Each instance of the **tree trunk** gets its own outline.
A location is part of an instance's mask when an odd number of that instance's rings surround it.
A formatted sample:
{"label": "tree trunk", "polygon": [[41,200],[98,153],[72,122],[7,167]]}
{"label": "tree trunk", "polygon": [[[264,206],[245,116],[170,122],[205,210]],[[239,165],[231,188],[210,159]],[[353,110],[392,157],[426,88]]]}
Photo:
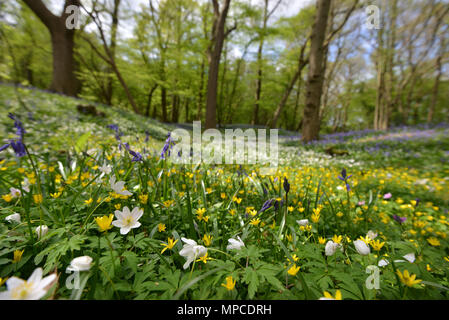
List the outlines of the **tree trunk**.
{"label": "tree trunk", "polygon": [[26,5],[30,8],[49,30],[51,36],[53,63],[53,77],[50,89],[52,91],[72,96],[76,96],[79,90],[79,83],[75,75],[76,64],[74,57],[74,41],[75,29],[69,30],[66,26],[66,20],[69,16],[64,12],[69,5],[74,5],[79,6],[79,0],[66,0],[61,16],[56,16],[48,10],[44,3],[40,0],[23,0]]}
{"label": "tree trunk", "polygon": [[435,111],[437,102],[438,100],[438,96],[440,80],[442,75],[442,64],[441,62],[442,58],[443,50],[441,50],[441,54],[438,56],[436,64],[437,66],[437,74],[434,85],[432,93],[432,96],[427,116],[427,123],[432,123],[433,121]]}
{"label": "tree trunk", "polygon": [[310,142],[319,138],[320,123],[319,114],[321,98],[323,88],[324,72],[323,62],[325,58],[325,49],[324,44],[326,33],[331,2],[331,0],[318,0],[317,7],[317,12],[311,38],[311,45],[309,61],[309,70],[306,91],[306,100],[303,119],[302,138],[304,142]]}
{"label": "tree trunk", "polygon": [[212,0],[214,5],[214,15],[215,13],[213,32],[213,48],[210,52],[209,74],[207,88],[206,117],[206,121],[205,125],[206,129],[216,128],[217,121],[216,117],[217,111],[217,96],[218,78],[220,61],[224,40],[227,34],[225,32],[225,26],[231,0],[225,0],[224,6],[221,12],[219,9],[218,0]]}

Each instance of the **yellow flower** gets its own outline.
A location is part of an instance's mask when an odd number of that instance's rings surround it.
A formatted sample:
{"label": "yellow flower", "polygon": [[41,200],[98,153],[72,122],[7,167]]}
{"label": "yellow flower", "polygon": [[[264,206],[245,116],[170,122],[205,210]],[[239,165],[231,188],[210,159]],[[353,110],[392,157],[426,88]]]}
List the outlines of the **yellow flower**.
{"label": "yellow flower", "polygon": [[225,193],[221,193],[220,195],[222,199],[226,199],[226,194]]}
{"label": "yellow flower", "polygon": [[33,199],[35,203],[35,204],[39,204],[43,202],[43,198],[42,194],[35,194],[34,196],[33,194]]}
{"label": "yellow flower", "polygon": [[288,241],[290,242],[294,241],[293,240],[291,233],[290,235],[286,234],[285,236]]}
{"label": "yellow flower", "polygon": [[167,208],[171,207],[174,202],[174,200],[166,200],[168,201],[164,201],[163,204],[166,208]]}
{"label": "yellow flower", "polygon": [[296,264],[293,265],[293,266],[289,268],[288,273],[289,275],[294,276],[297,274],[300,269],[300,266],[296,266]]}
{"label": "yellow flower", "polygon": [[93,200],[91,197],[89,200],[85,200],[84,202],[86,205],[90,205],[93,201]]}
{"label": "yellow flower", "polygon": [[233,201],[237,203],[238,204],[240,204],[242,200],[242,199],[235,196],[233,197]]}
{"label": "yellow flower", "polygon": [[167,229],[166,228],[165,224],[161,223],[159,223],[158,226],[158,232],[163,232]]}
{"label": "yellow flower", "polygon": [[0,278],[0,288],[7,280],[7,278]]}
{"label": "yellow flower", "polygon": [[332,239],[333,242],[340,244],[343,239],[344,238],[340,235],[341,236],[334,235]]}
{"label": "yellow flower", "polygon": [[294,211],[294,207],[292,206],[290,206],[286,209],[288,209],[288,212],[293,212]]}
{"label": "yellow flower", "polygon": [[276,223],[274,220],[273,223],[269,226],[272,230],[273,229],[276,227]]}
{"label": "yellow flower", "polygon": [[232,216],[234,216],[236,214],[236,210],[234,209],[230,209],[229,212],[231,215]]}
{"label": "yellow flower", "polygon": [[339,218],[343,216],[343,213],[342,212],[338,212],[336,215],[338,216],[336,217],[340,217]]}
{"label": "yellow flower", "polygon": [[104,232],[112,228],[111,224],[114,217],[113,213],[108,216],[110,217],[106,216],[100,217],[96,217],[95,220],[99,228],[100,232]]}
{"label": "yellow flower", "polygon": [[11,202],[13,198],[10,194],[5,194],[7,195],[2,195],[3,200],[9,203],[10,202]]}
{"label": "yellow flower", "polygon": [[141,204],[146,204],[148,200],[148,195],[146,194],[143,194],[139,195],[139,200]]}
{"label": "yellow flower", "polygon": [[251,225],[256,226],[260,223],[260,219],[258,218],[256,219],[252,219],[250,223]]}
{"label": "yellow flower", "polygon": [[318,238],[319,244],[325,244],[326,243],[326,239],[322,237],[320,237]]}
{"label": "yellow flower", "polygon": [[313,209],[313,213],[314,212],[311,217],[311,219],[314,223],[318,223],[320,219],[320,213],[321,209],[317,208],[318,209]]}
{"label": "yellow flower", "polygon": [[167,244],[163,243],[161,243],[161,246],[164,246],[164,248],[161,252],[162,255],[167,249],[171,250],[178,241],[178,239],[174,241],[174,238],[170,238],[170,236],[167,241],[168,242]]}
{"label": "yellow flower", "polygon": [[449,262],[449,256],[445,257],[444,256],[444,260],[448,262]]}
{"label": "yellow flower", "polygon": [[20,251],[21,250],[15,250],[14,253],[13,263],[17,263],[20,262],[21,259],[24,252],[24,250]]}
{"label": "yellow flower", "polygon": [[196,210],[197,212],[197,218],[200,222],[203,218],[203,216],[206,211],[206,209],[205,208],[201,208]]}
{"label": "yellow flower", "polygon": [[121,208],[121,204],[115,204],[114,206],[116,210],[119,210]]}
{"label": "yellow flower", "polygon": [[399,277],[401,282],[407,286],[411,287],[415,284],[417,284],[421,282],[423,280],[416,279],[416,275],[415,274],[411,275],[409,274],[408,270],[404,270],[404,271],[402,274],[400,270],[397,270],[397,274]]}
{"label": "yellow flower", "polygon": [[213,238],[212,236],[208,235],[205,234],[203,237],[203,241],[205,246],[210,246]]}
{"label": "yellow flower", "polygon": [[213,260],[212,258],[208,257],[208,252],[206,252],[206,254],[195,261],[197,262],[201,262],[201,261],[205,263],[203,264],[206,264],[208,260]]}
{"label": "yellow flower", "polygon": [[325,291],[324,292],[324,297],[327,299],[338,300],[342,300],[342,295],[340,290],[337,290],[335,294],[335,297],[332,296],[329,292]]}
{"label": "yellow flower", "polygon": [[385,242],[381,242],[381,241],[377,239],[378,240],[374,240],[370,242],[371,245],[375,251],[380,251],[381,249],[385,244]]}
{"label": "yellow flower", "polygon": [[286,259],[291,263],[298,261],[299,259],[296,254],[294,254],[290,257],[292,257],[293,261],[289,261],[291,260],[288,258]]}
{"label": "yellow flower", "polygon": [[435,246],[440,246],[440,242],[437,238],[433,237],[429,238],[427,240],[430,245]]}
{"label": "yellow flower", "polygon": [[234,289],[235,287],[236,281],[235,279],[234,281],[232,276],[228,276],[227,278],[226,276],[226,283],[222,283],[221,286],[225,287],[228,291],[230,291]]}
{"label": "yellow flower", "polygon": [[203,216],[203,221],[207,223],[210,217],[209,216],[205,216],[204,218]]}
{"label": "yellow flower", "polygon": [[50,193],[50,196],[55,199],[59,198],[61,196],[62,192],[58,192],[56,193]]}

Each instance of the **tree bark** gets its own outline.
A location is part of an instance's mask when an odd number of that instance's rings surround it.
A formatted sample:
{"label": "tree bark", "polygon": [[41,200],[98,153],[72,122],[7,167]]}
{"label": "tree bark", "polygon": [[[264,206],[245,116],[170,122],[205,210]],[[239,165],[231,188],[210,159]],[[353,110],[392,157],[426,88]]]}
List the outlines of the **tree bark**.
{"label": "tree bark", "polygon": [[319,114],[321,98],[323,88],[324,72],[323,64],[324,58],[325,48],[324,44],[325,40],[331,1],[332,0],[318,0],[317,7],[317,12],[311,38],[311,46],[309,60],[309,70],[306,88],[306,100],[303,118],[302,138],[304,142],[309,142],[313,140],[317,140],[319,137],[320,123]]}
{"label": "tree bark", "polygon": [[206,116],[206,121],[205,125],[206,129],[216,128],[217,121],[216,117],[217,111],[217,96],[218,78],[220,61],[224,40],[229,32],[225,32],[226,19],[228,14],[231,0],[224,0],[223,10],[220,10],[218,0],[212,0],[214,9],[214,23],[212,33],[212,46],[209,51],[210,55],[209,71],[207,87]]}
{"label": "tree bark", "polygon": [[71,5],[80,6],[79,0],[66,0],[64,6],[61,16],[57,16],[50,12],[41,0],[23,0],[26,5],[30,8],[49,30],[51,36],[53,63],[53,76],[50,90],[56,92],[72,96],[76,96],[80,88],[79,83],[75,75],[76,67],[74,56],[74,43],[75,29],[68,29],[66,26],[66,20],[69,16],[65,12],[66,8]]}

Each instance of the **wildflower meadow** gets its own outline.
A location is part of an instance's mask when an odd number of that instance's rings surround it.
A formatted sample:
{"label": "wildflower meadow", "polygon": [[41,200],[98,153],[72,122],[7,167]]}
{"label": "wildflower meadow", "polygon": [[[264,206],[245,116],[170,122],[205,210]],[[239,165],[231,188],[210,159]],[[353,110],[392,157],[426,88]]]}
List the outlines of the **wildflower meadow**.
{"label": "wildflower meadow", "polygon": [[[193,300],[226,299],[300,300],[305,299],[448,299],[449,275],[448,219],[449,126],[423,127],[405,127],[383,132],[359,132],[324,137],[317,145],[294,146],[295,136],[279,138],[279,165],[273,174],[263,176],[258,165],[241,165],[173,164],[169,154],[176,142],[169,135],[176,128],[140,120],[132,114],[104,108],[108,118],[101,119],[77,114],[75,110],[76,100],[43,92],[20,89],[22,101],[32,109],[25,113],[10,87],[2,87],[0,123],[5,143],[0,154],[0,253],[1,299],[182,299]],[[328,144],[351,151],[349,156],[332,157],[322,152]]]}

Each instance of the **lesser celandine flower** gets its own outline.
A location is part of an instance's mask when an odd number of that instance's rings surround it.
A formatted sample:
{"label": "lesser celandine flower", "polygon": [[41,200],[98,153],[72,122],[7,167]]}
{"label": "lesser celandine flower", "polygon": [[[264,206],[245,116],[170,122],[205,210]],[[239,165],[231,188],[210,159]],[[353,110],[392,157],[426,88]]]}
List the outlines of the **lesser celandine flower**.
{"label": "lesser celandine flower", "polygon": [[11,202],[13,198],[10,194],[5,194],[7,195],[2,195],[2,199],[6,202]]}
{"label": "lesser celandine flower", "polygon": [[342,295],[340,290],[337,290],[335,294],[335,297],[330,294],[329,292],[325,291],[323,292],[324,296],[325,297],[322,297],[318,300],[342,300]]}
{"label": "lesser celandine flower", "polygon": [[24,252],[24,250],[15,250],[13,254],[14,254],[13,261],[13,263],[19,263],[22,258],[22,256]]}
{"label": "lesser celandine flower", "polygon": [[158,232],[164,232],[166,229],[166,225],[162,223],[159,223],[158,226]]}
{"label": "lesser celandine flower", "polygon": [[7,291],[0,292],[0,300],[38,300],[42,298],[47,292],[52,282],[56,280],[56,274],[52,274],[42,279],[43,272],[42,268],[36,268],[27,281],[21,279],[16,277],[11,277],[6,281]]}
{"label": "lesser celandine flower", "polygon": [[205,245],[206,246],[210,246],[212,242],[213,237],[209,235],[205,234],[203,237],[203,241]]}
{"label": "lesser celandine flower", "polygon": [[321,244],[325,244],[326,243],[326,239],[320,236],[318,239],[320,245]]}
{"label": "lesser celandine flower", "polygon": [[228,276],[227,278],[226,276],[226,283],[222,283],[221,286],[225,287],[228,291],[230,291],[234,289],[235,287],[236,281],[235,279],[234,281],[232,276]]}
{"label": "lesser celandine flower", "polygon": [[260,219],[258,218],[256,219],[252,219],[250,222],[251,225],[256,226],[260,223]]}
{"label": "lesser celandine flower", "polygon": [[167,244],[163,243],[160,244],[165,247],[163,249],[161,252],[162,255],[168,248],[168,250],[172,250],[174,246],[178,241],[179,240],[174,240],[174,238],[170,238],[170,236],[167,241]]}
{"label": "lesser celandine flower", "polygon": [[428,237],[427,241],[430,245],[435,246],[440,246],[440,242],[437,238],[433,237],[429,238]]}
{"label": "lesser celandine flower", "polygon": [[418,284],[423,281],[422,280],[416,279],[416,275],[414,274],[410,275],[408,270],[404,270],[402,274],[400,270],[396,270],[398,271],[396,272],[399,277],[400,281],[405,285],[409,287],[411,287],[416,284]]}
{"label": "lesser celandine flower", "polygon": [[385,244],[385,242],[381,242],[380,240],[375,240],[370,242],[371,245],[375,251],[380,251],[381,249]]}
{"label": "lesser celandine flower", "polygon": [[34,196],[33,194],[33,199],[36,205],[37,204],[41,204],[43,202],[43,198],[42,194],[35,194]]}
{"label": "lesser celandine flower", "polygon": [[288,273],[289,275],[294,276],[297,274],[300,269],[300,266],[296,266],[296,264],[293,265],[289,268]]}
{"label": "lesser celandine flower", "polygon": [[114,217],[113,213],[112,215],[111,213],[108,218],[108,216],[99,217],[95,218],[95,220],[99,228],[100,232],[104,232],[112,228],[111,224]]}

